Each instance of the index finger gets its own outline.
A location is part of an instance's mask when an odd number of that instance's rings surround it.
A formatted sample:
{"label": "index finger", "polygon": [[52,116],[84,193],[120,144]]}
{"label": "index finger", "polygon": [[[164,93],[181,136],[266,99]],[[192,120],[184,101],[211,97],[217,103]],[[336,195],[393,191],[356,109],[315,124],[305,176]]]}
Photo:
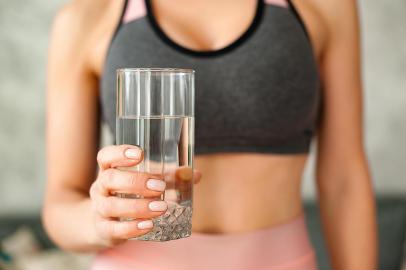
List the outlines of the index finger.
{"label": "index finger", "polygon": [[103,148],[98,152],[97,157],[97,161],[100,169],[105,170],[110,168],[121,167],[119,166],[126,167],[134,166],[141,162],[143,158],[143,152],[141,148],[137,146],[123,144],[125,145],[115,145],[107,146]]}

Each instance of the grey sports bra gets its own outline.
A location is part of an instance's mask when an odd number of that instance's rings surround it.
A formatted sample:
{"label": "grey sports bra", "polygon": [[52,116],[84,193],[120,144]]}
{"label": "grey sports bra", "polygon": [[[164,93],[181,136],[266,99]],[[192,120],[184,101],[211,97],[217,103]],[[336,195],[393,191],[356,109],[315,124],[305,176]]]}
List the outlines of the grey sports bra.
{"label": "grey sports bra", "polygon": [[307,31],[299,15],[290,1],[282,0],[258,0],[255,17],[248,29],[235,41],[222,49],[211,51],[197,51],[181,46],[170,39],[160,27],[154,17],[150,0],[129,0],[125,3],[121,19],[109,47],[101,80],[101,111],[113,134],[115,133],[116,69],[126,67],[159,67],[190,68],[196,70],[195,117],[195,153],[237,152],[284,153],[307,153],[317,125],[320,105],[320,84],[317,66]]}

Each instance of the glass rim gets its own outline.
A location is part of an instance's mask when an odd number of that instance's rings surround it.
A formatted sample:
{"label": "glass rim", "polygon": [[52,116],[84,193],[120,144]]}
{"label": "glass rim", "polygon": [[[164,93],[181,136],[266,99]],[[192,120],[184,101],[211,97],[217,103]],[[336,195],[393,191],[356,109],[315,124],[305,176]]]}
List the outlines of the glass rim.
{"label": "glass rim", "polygon": [[195,70],[186,68],[120,68],[116,70],[117,75],[118,74],[120,73],[133,72],[141,72],[148,73],[146,72],[159,73],[168,73],[183,74],[181,73],[188,74],[194,74],[195,72]]}

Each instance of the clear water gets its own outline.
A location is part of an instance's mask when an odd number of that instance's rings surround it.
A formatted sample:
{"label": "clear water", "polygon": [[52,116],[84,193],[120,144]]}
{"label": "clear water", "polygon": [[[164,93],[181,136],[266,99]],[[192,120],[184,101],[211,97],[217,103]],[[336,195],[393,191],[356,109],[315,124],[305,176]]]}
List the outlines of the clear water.
{"label": "clear water", "polygon": [[[157,117],[132,117],[118,118],[116,124],[116,140],[117,144],[128,144],[140,146],[144,151],[144,160],[136,166],[122,169],[146,172],[154,174],[163,175],[167,184],[166,189],[162,197],[168,204],[168,210],[162,215],[153,219],[154,226],[153,230],[148,233],[133,239],[139,240],[166,241],[191,236],[192,199],[193,189],[193,181],[174,181],[175,172],[179,172],[181,166],[184,173],[186,169],[189,173],[193,169],[194,119],[191,117],[177,116],[159,116]],[[121,194],[123,197],[141,198],[143,197],[135,194]]]}

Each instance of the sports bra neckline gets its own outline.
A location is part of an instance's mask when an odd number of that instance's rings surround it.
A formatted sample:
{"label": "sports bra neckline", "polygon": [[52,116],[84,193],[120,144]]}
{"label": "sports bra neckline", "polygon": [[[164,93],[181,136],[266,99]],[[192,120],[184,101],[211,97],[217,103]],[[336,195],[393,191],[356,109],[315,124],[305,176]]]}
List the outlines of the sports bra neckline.
{"label": "sports bra neckline", "polygon": [[141,0],[145,3],[147,19],[153,30],[160,39],[168,45],[181,53],[186,54],[193,56],[200,57],[212,57],[226,54],[241,45],[251,37],[258,27],[261,21],[263,14],[264,4],[264,0],[256,0],[257,3],[255,12],[254,17],[251,22],[247,29],[236,39],[227,45],[219,49],[211,50],[197,50],[185,47],[176,42],[170,37],[166,34],[157,21],[154,15],[151,0]]}

